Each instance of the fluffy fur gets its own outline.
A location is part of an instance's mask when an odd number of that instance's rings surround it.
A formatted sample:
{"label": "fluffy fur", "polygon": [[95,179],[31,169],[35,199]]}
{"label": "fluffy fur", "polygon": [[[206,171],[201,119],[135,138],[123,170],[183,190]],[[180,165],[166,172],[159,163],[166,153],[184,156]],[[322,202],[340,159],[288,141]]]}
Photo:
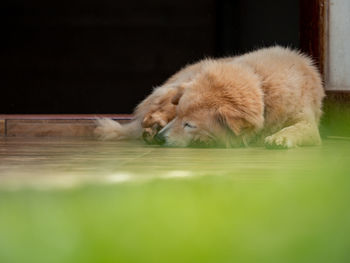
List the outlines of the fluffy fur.
{"label": "fluffy fur", "polygon": [[277,147],[288,148],[307,145],[319,145],[321,142],[318,130],[318,124],[322,113],[321,109],[324,92],[320,75],[310,58],[298,52],[278,46],[259,50],[239,56],[219,59],[206,59],[185,67],[170,78],[161,86],[157,88],[143,101],[136,108],[133,121],[125,125],[106,119],[99,120],[95,133],[103,139],[137,139],[143,136],[145,140],[151,142],[156,141],[169,146],[214,145],[229,147],[256,144],[264,144],[268,147]]}

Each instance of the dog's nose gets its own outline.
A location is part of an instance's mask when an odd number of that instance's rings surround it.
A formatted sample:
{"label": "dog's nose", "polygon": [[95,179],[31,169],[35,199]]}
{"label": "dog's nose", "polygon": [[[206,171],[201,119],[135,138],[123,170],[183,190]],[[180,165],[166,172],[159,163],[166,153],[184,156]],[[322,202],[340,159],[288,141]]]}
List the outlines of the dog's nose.
{"label": "dog's nose", "polygon": [[165,143],[165,136],[161,133],[157,133],[154,137],[154,139],[156,143],[161,145]]}

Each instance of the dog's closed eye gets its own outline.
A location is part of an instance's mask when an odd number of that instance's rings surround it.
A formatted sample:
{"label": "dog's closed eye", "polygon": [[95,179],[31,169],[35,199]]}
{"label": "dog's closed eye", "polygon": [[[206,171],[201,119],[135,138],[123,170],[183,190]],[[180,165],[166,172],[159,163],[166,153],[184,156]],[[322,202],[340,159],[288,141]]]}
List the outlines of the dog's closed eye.
{"label": "dog's closed eye", "polygon": [[197,128],[195,125],[188,122],[185,122],[184,124],[184,128],[188,128],[193,129]]}

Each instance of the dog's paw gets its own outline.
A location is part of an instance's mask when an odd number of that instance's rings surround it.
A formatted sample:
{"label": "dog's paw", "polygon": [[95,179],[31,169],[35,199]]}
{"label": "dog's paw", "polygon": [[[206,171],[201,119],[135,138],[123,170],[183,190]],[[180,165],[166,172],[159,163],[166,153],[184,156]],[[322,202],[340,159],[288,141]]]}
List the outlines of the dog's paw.
{"label": "dog's paw", "polygon": [[143,132],[143,140],[150,144],[154,144],[155,143],[154,138],[155,135],[172,120],[175,116],[166,111],[158,111],[146,114],[142,122]]}
{"label": "dog's paw", "polygon": [[144,141],[149,144],[154,144],[156,143],[154,139],[155,135],[157,134],[159,130],[155,128],[144,128],[143,131],[142,136]]}
{"label": "dog's paw", "polygon": [[151,113],[147,113],[142,122],[142,127],[145,128],[159,127],[160,128],[164,127],[168,122],[168,120],[166,116],[163,112],[159,111]]}
{"label": "dog's paw", "polygon": [[97,127],[94,130],[94,135],[98,138],[102,140],[111,140],[113,139],[118,140],[123,139],[124,135],[122,132],[122,125],[117,122],[111,119],[105,118],[101,118],[103,119],[97,119],[96,122]]}
{"label": "dog's paw", "polygon": [[266,148],[273,149],[287,149],[296,147],[296,145],[293,139],[285,134],[277,134],[279,133],[272,135],[265,138],[265,144]]}

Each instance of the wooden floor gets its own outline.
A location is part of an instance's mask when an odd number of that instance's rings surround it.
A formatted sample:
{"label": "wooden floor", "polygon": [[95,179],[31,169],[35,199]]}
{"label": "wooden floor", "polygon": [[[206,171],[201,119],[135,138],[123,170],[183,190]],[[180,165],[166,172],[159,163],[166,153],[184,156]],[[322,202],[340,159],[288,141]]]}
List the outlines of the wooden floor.
{"label": "wooden floor", "polygon": [[29,138],[5,137],[0,139],[0,187],[13,188],[26,186],[42,188],[53,187],[70,187],[87,183],[119,183],[132,181],[139,182],[156,178],[179,178],[209,175],[220,176],[230,174],[241,180],[264,180],[284,170],[305,171],[329,158],[338,158],[341,165],[348,165],[350,161],[350,140],[326,140],[321,147],[308,147],[289,150],[268,150],[264,148],[218,149],[168,148],[147,145],[142,142],[109,142],[90,139],[68,138]]}

